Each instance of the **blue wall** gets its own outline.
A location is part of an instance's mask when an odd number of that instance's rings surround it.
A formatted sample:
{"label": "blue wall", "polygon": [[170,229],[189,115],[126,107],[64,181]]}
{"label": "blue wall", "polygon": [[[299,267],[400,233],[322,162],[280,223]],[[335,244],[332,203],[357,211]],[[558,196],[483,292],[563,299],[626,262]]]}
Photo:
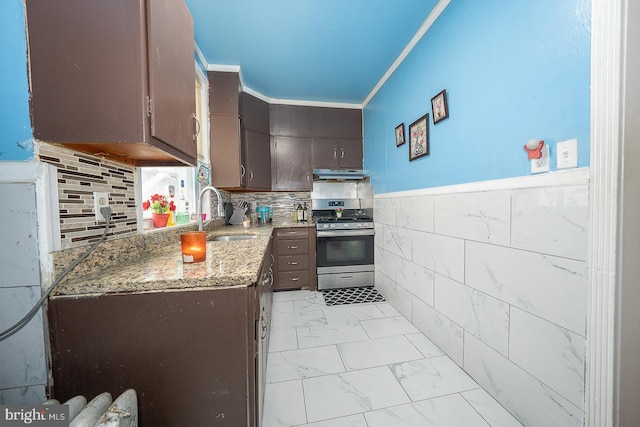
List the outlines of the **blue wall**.
{"label": "blue wall", "polygon": [[[528,175],[531,167],[522,146],[531,138],[540,138],[550,145],[552,170],[555,169],[555,143],[578,137],[580,167],[589,165],[590,11],[590,0],[538,0],[534,1],[516,0],[453,0],[409,55],[364,109],[365,168],[371,173],[376,193],[382,193]],[[430,155],[410,162],[408,143],[396,148],[394,128],[403,121],[406,127],[427,112],[430,116]],[[447,88],[450,118],[433,126],[430,98]]]}
{"label": "blue wall", "polygon": [[24,7],[22,0],[1,0],[0,5],[0,46],[2,46],[0,61],[0,160],[25,160],[33,158],[33,143],[31,123],[29,113],[29,95],[27,75],[27,54]]}

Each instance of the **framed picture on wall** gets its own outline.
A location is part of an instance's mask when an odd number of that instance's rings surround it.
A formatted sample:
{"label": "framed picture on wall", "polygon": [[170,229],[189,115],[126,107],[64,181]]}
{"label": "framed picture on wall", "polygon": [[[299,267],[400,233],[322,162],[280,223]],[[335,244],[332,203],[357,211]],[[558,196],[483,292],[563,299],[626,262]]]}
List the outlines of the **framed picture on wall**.
{"label": "framed picture on wall", "polygon": [[427,113],[409,126],[409,159],[410,161],[429,155],[429,114]]}
{"label": "framed picture on wall", "polygon": [[433,119],[434,125],[449,117],[447,101],[446,89],[440,92],[435,96],[431,100]]}
{"label": "framed picture on wall", "polygon": [[406,142],[405,137],[405,127],[404,123],[400,123],[395,129],[395,134],[396,146],[398,147],[402,145]]}

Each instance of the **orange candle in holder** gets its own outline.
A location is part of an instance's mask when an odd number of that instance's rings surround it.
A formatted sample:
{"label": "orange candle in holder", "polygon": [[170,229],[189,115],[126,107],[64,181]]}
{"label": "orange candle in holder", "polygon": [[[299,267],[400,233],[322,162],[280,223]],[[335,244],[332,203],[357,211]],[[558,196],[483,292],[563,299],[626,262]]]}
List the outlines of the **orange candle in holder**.
{"label": "orange candle in holder", "polygon": [[181,240],[182,258],[184,263],[192,263],[205,261],[206,257],[206,232],[202,231],[195,231],[193,232],[186,232],[181,234]]}

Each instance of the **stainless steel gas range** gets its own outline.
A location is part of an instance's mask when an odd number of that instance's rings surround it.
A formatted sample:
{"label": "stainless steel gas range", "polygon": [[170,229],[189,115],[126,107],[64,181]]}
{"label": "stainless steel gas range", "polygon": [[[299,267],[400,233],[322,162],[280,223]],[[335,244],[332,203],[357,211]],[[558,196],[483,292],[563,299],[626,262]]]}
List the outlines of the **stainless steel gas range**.
{"label": "stainless steel gas range", "polygon": [[374,286],[374,228],[373,219],[360,210],[360,201],[356,199],[314,199],[312,202],[313,218],[316,223],[317,237],[317,258],[318,290],[352,287]]}

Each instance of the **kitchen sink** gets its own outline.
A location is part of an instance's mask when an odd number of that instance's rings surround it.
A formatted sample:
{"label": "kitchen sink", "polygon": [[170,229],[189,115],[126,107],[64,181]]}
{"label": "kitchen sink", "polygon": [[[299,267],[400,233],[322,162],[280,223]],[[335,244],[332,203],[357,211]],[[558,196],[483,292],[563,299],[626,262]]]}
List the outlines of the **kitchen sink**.
{"label": "kitchen sink", "polygon": [[249,235],[246,234],[242,235],[222,235],[210,237],[206,240],[211,241],[220,241],[225,242],[234,241],[247,240],[256,239],[258,235]]}

